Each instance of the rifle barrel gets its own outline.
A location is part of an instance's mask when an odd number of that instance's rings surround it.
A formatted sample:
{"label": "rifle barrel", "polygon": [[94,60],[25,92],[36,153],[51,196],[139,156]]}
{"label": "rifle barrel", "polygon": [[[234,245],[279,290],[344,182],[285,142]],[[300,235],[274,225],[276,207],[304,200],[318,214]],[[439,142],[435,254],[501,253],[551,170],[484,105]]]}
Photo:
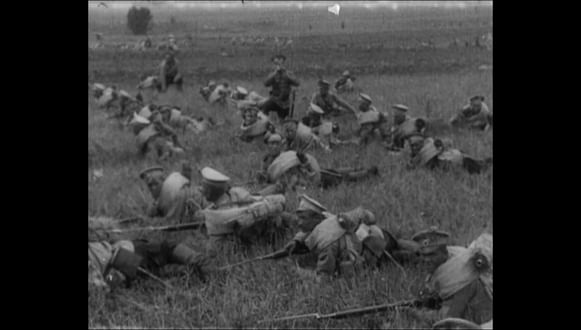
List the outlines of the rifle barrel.
{"label": "rifle barrel", "polygon": [[395,309],[401,307],[413,307],[417,305],[417,300],[411,300],[409,301],[405,301],[392,304],[387,304],[371,306],[341,311],[329,314],[321,315],[320,319],[321,318],[332,318],[336,319],[341,318],[352,316],[364,315],[365,314],[386,311]]}

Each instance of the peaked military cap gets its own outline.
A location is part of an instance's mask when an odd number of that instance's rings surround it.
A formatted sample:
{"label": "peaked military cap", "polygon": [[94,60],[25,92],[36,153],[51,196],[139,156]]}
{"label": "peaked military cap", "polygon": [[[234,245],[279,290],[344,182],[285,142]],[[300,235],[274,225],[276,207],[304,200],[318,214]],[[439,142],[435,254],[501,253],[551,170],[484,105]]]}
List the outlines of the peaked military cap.
{"label": "peaked military cap", "polygon": [[150,120],[149,119],[144,117],[145,116],[138,115],[138,114],[134,112],[133,114],[133,118],[131,122],[131,123],[146,124],[150,124]]}
{"label": "peaked military cap", "polygon": [[428,244],[433,244],[432,240],[448,239],[451,235],[447,232],[439,230],[435,227],[431,227],[430,229],[424,230],[417,233],[413,235],[411,239],[414,241],[419,242],[423,242],[428,239]]}
{"label": "peaked military cap", "polygon": [[239,85],[236,89],[238,93],[244,95],[248,95],[248,91],[244,88],[240,86]]}
{"label": "peaked military cap", "polygon": [[320,86],[330,86],[330,82],[326,81],[328,80],[321,79],[321,81],[320,79],[318,83],[319,85]]}
{"label": "peaked military cap", "polygon": [[311,210],[320,213],[321,213],[328,210],[326,208],[318,202],[305,194],[303,194],[299,197],[300,201],[296,211],[304,211]]}
{"label": "peaked military cap", "polygon": [[372,102],[372,100],[370,96],[366,94],[362,93],[359,94],[359,95],[361,99],[366,101],[370,103]]}
{"label": "peaked military cap", "polygon": [[343,72],[342,75],[346,77],[350,76],[350,72],[347,70]]}
{"label": "peaked military cap", "polygon": [[230,178],[223,174],[209,167],[204,167],[201,171],[202,179],[203,177],[203,182],[210,183],[217,183],[215,184],[227,183],[230,179]]}
{"label": "peaked military cap", "polygon": [[163,167],[157,166],[153,167],[151,167],[144,170],[139,174],[140,179],[143,179],[148,175],[154,172],[163,172],[165,171]]}
{"label": "peaked military cap", "polygon": [[267,143],[276,142],[281,142],[282,140],[282,138],[280,134],[276,133],[269,135],[266,140]]}
{"label": "peaked military cap", "polygon": [[313,103],[310,103],[310,109],[314,112],[318,114],[324,114],[324,112],[322,108],[321,108],[317,105]]}
{"label": "peaked military cap", "polygon": [[95,83],[93,86],[94,89],[102,90],[106,89],[106,86],[102,84],[98,83]]}
{"label": "peaked military cap", "polygon": [[470,99],[470,101],[478,100],[479,99],[480,101],[484,101],[485,97],[484,99],[484,96],[478,95],[474,95],[476,96],[472,96]]}
{"label": "peaked military cap", "polygon": [[396,104],[392,106],[392,108],[405,112],[406,112],[410,109],[408,107],[402,104]]}
{"label": "peaked military cap", "polygon": [[446,318],[444,319],[439,321],[433,324],[432,330],[433,329],[480,329],[482,328],[478,325],[470,321],[464,319],[458,318]]}
{"label": "peaked military cap", "polygon": [[208,83],[208,86],[215,86],[217,85],[216,81],[212,80],[211,79]]}
{"label": "peaked military cap", "polygon": [[127,92],[125,90],[121,90],[119,93],[120,95],[124,97],[131,98],[131,95]]}

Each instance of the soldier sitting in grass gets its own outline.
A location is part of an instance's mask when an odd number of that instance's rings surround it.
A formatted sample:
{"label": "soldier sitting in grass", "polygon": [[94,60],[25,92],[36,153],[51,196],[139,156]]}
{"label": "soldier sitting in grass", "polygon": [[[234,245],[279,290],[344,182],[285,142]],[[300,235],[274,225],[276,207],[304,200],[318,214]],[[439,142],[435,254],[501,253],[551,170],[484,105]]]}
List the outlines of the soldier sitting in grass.
{"label": "soldier sitting in grass", "polygon": [[334,86],[337,93],[341,93],[350,92],[354,91],[354,82],[356,78],[350,74],[351,73],[347,70],[343,72],[341,77],[336,81]]}
{"label": "soldier sitting in grass", "polygon": [[301,120],[302,125],[309,127],[314,134],[318,136],[324,146],[329,147],[336,145],[340,145],[348,143],[345,141],[341,141],[337,136],[339,132],[339,127],[337,123],[327,120],[323,119],[324,111],[320,107],[316,105],[311,103],[307,111],[306,115]]}
{"label": "soldier sitting in grass", "polygon": [[275,129],[273,125],[265,114],[259,111],[258,107],[254,105],[249,105],[244,107],[241,111],[242,111],[243,122],[240,127],[240,139],[245,142],[250,142],[256,139],[260,138],[264,138],[268,132],[274,132]]}
{"label": "soldier sitting in grass", "polygon": [[236,104],[238,109],[241,109],[247,106],[256,106],[261,107],[263,103],[267,101],[268,99],[261,96],[257,93],[253,91],[249,93],[245,88],[239,86],[231,93],[231,98]]}
{"label": "soldier sitting in grass", "polygon": [[358,131],[359,144],[367,145],[376,132],[380,135],[382,142],[383,140],[386,144],[389,137],[389,130],[386,115],[378,111],[372,104],[372,100],[369,95],[361,93],[360,98],[361,102],[355,114],[360,127]]}
{"label": "soldier sitting in grass", "polygon": [[157,156],[160,160],[164,160],[174,155],[184,155],[184,150],[179,141],[177,135],[173,129],[163,122],[162,115],[157,111],[153,111],[148,118],[142,116],[134,113],[133,118],[129,124],[133,129],[136,139],[139,155],[143,157],[147,155],[151,151],[155,151]]}
{"label": "soldier sitting in grass", "polygon": [[130,94],[123,90],[119,91],[119,108],[117,113],[109,117],[112,118],[116,118],[116,119],[129,121],[131,119],[134,112],[139,112],[143,105],[142,100],[139,99],[142,94],[138,94],[136,97],[132,97]]}
{"label": "soldier sitting in grass", "polygon": [[214,80],[209,80],[205,87],[200,87],[199,91],[205,101],[209,101],[209,97],[215,88],[216,88],[217,84]]}
{"label": "soldier sitting in grass", "polygon": [[162,167],[154,167],[146,169],[139,174],[139,178],[146,184],[150,193],[154,200],[148,211],[148,216],[153,217],[164,217],[169,223],[184,223],[195,221],[195,213],[209,205],[203,197],[201,191],[201,187],[191,184],[191,168],[187,165],[183,165],[181,172],[174,172],[167,175],[165,171]]}
{"label": "soldier sitting in grass", "polygon": [[224,81],[224,83],[216,85],[208,97],[208,102],[213,105],[215,104],[223,106],[226,106],[227,104],[228,97],[231,93],[231,89],[228,83]]}
{"label": "soldier sitting in grass", "polygon": [[320,80],[318,83],[319,87],[319,91],[313,94],[311,102],[321,108],[324,112],[324,117],[334,116],[338,116],[346,110],[344,109],[349,110],[350,113],[356,113],[356,109],[350,105],[340,97],[330,91],[330,83],[325,80]]}
{"label": "soldier sitting in grass", "polygon": [[205,118],[201,117],[197,118],[193,118],[189,116],[183,114],[179,107],[165,106],[159,106],[158,109],[162,116],[162,121],[166,124],[175,129],[179,129],[183,132],[189,131],[198,134],[216,125],[214,121],[211,117]]}
{"label": "soldier sitting in grass", "polygon": [[450,120],[450,124],[454,127],[465,127],[478,130],[488,130],[492,125],[493,116],[488,107],[484,102],[484,96],[474,96],[470,99],[470,103],[462,108],[459,113]]}
{"label": "soldier sitting in grass", "polygon": [[441,139],[427,138],[420,134],[415,134],[408,137],[411,152],[410,155],[410,160],[407,166],[408,170],[419,167],[424,167],[432,170],[437,168],[445,170],[450,170],[456,168],[462,169],[471,174],[476,174],[485,172],[492,166],[493,162],[492,156],[483,160],[479,160],[469,156],[457,149],[453,148],[448,144],[447,146]]}
{"label": "soldier sitting in grass", "polygon": [[283,145],[286,151],[290,151],[291,150],[304,152],[319,147],[328,152],[330,151],[330,147],[327,145],[321,142],[320,138],[311,130],[312,129],[301,122],[294,119],[286,119],[282,124]]}
{"label": "soldier sitting in grass", "polygon": [[392,142],[388,147],[389,150],[399,151],[404,148],[405,140],[410,136],[417,133],[423,133],[427,124],[426,120],[422,118],[414,118],[407,115],[409,108],[406,106],[401,104],[397,104],[392,107],[395,110],[393,124],[391,131]]}

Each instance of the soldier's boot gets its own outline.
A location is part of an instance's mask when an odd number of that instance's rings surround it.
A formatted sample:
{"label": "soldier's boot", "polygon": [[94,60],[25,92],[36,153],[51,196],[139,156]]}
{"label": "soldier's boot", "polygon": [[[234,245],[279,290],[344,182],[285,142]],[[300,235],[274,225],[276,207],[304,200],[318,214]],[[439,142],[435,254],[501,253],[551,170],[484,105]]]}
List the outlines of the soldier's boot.
{"label": "soldier's boot", "polygon": [[206,281],[207,277],[211,272],[215,271],[215,267],[209,258],[201,253],[194,250],[182,243],[177,245],[174,249],[171,254],[171,261],[174,263],[185,265],[196,275],[203,281]]}
{"label": "soldier's boot", "polygon": [[344,172],[344,176],[347,181],[358,181],[366,179],[370,177],[378,175],[378,170],[377,166],[374,166],[368,169],[354,170],[352,170],[345,173]]}

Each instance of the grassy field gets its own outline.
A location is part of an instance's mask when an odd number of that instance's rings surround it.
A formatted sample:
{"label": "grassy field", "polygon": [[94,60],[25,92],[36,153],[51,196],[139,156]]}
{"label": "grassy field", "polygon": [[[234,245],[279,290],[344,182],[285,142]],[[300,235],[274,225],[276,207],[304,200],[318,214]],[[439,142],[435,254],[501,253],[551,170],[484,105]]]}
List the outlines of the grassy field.
{"label": "grassy field", "polygon": [[[397,45],[417,39],[442,38],[442,42],[455,37],[467,39],[491,31],[491,12],[441,13],[387,13],[389,24],[377,24],[383,16],[375,10],[345,10],[347,26],[360,26],[351,31],[344,31],[317,18],[319,14],[307,15],[290,31],[296,36],[291,66],[302,82],[297,95],[297,113],[302,116],[307,106],[303,99],[316,91],[317,74],[335,80],[345,68],[358,74],[357,85],[372,97],[378,109],[391,111],[388,106],[395,103],[406,103],[414,116],[425,115],[428,102],[431,108],[430,117],[447,119],[473,94],[485,94],[487,104],[493,109],[492,71],[478,71],[477,66],[492,63],[492,52],[484,49],[439,47],[435,49],[409,50],[398,49]],[[394,267],[366,271],[354,280],[339,279],[320,284],[301,274],[294,261],[309,265],[309,257],[291,259],[246,265],[216,276],[205,284],[186,277],[178,267],[168,267],[161,275],[177,289],[167,291],[157,283],[147,280],[136,283],[132,288],[119,290],[113,297],[91,290],[88,301],[89,327],[235,327],[257,327],[259,319],[314,312],[327,313],[344,309],[409,299],[420,286],[426,274],[416,269],[409,269],[407,279]],[[399,237],[408,237],[417,231],[434,225],[451,232],[455,243],[468,244],[485,229],[492,233],[492,173],[472,176],[462,173],[434,173],[422,170],[406,171],[404,166],[406,159],[386,152],[378,143],[362,148],[342,147],[329,154],[314,152],[322,167],[363,166],[378,165],[382,177],[375,181],[341,186],[325,191],[310,188],[306,192],[336,213],[362,205],[374,211],[381,225]],[[232,109],[219,109],[208,107],[196,90],[208,79],[225,79],[234,84],[268,95],[261,81],[270,69],[267,62],[272,52],[268,50],[240,50],[237,56],[223,58],[216,56],[222,44],[218,36],[254,30],[266,32],[251,24],[269,17],[264,13],[235,15],[224,10],[219,21],[216,12],[175,13],[178,23],[189,17],[199,18],[197,48],[180,52],[179,58],[188,84],[183,95],[172,91],[160,96],[160,102],[183,106],[191,115],[210,115],[227,123],[214,131],[180,137],[189,151],[185,157],[196,168],[211,166],[229,175],[235,184],[247,182],[260,163],[265,147],[259,144],[247,144],[230,139],[241,123]],[[89,151],[88,214],[122,218],[144,213],[152,199],[137,175],[143,168],[160,164],[169,170],[179,170],[179,159],[161,163],[151,159],[141,161],[137,159],[133,135],[105,117],[88,96]],[[89,82],[112,83],[134,94],[139,76],[154,67],[161,59],[157,51],[141,53],[128,51],[90,50],[89,55]],[[269,327],[360,328],[419,328],[428,326],[402,311],[397,313],[382,313],[342,320],[317,321],[309,319],[260,325]],[[492,156],[492,133],[459,132],[450,136],[458,148],[476,157]],[[220,266],[269,252],[284,245],[285,239],[268,246],[255,246],[249,249],[226,243],[215,262]],[[111,40],[134,40],[121,24],[110,26],[107,16],[89,11],[89,39],[94,38],[94,33],[104,31]],[[171,32],[179,36],[195,29],[194,23],[183,22],[179,29],[171,30],[160,17],[168,17],[154,14],[160,20],[153,35]],[[345,53],[336,53],[332,48],[313,50],[313,45],[327,43],[336,44],[351,39],[353,44]],[[172,238],[187,238],[193,246],[203,246],[204,238],[200,233],[167,233]],[[280,36],[293,22],[275,21],[267,33]],[[357,127],[351,118],[340,119],[342,134],[349,137]],[[366,44],[394,40],[393,46],[370,52],[365,50]],[[298,24],[311,22],[316,28],[310,33],[301,31]],[[211,21],[220,31],[202,31],[202,26]],[[290,210],[296,206],[296,196],[288,194]],[[91,173],[103,169],[103,177],[94,180]],[[359,24],[375,20],[367,29]],[[148,238],[160,238],[162,234],[147,234]],[[345,97],[354,104],[355,95]]]}

